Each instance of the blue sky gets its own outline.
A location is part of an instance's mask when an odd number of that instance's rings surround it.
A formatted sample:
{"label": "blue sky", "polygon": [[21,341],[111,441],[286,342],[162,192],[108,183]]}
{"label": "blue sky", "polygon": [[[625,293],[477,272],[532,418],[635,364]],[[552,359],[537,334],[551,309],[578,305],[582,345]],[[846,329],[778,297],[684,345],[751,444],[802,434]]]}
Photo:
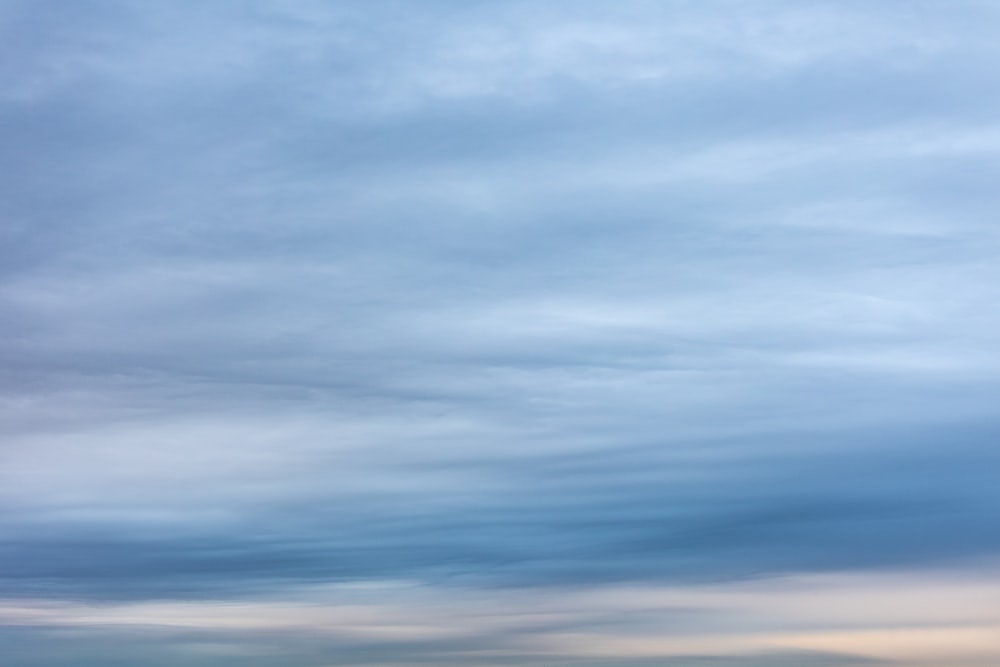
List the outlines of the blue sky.
{"label": "blue sky", "polygon": [[0,412],[0,645],[16,667],[333,667],[543,667],[989,667],[1000,661],[1000,457],[996,400],[1000,387],[1000,241],[996,187],[1000,173],[1000,5],[978,1],[665,0],[661,1],[244,1],[7,0],[0,3],[0,246]]}

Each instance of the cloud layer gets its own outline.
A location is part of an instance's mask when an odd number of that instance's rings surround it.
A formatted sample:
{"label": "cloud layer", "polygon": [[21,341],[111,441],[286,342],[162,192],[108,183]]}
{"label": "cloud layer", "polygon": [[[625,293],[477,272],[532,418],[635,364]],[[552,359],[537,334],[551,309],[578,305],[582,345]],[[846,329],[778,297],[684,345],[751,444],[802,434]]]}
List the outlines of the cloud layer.
{"label": "cloud layer", "polygon": [[[1000,546],[996,398],[1000,383],[997,204],[997,8],[986,2],[616,2],[236,2],[194,3],[55,0],[44,7],[15,0],[0,6],[0,310],[4,340],[0,368],[0,620],[21,666],[106,665],[644,665],[710,666],[899,664],[933,667],[995,664],[1000,648],[986,639],[999,620],[963,598],[946,615],[909,618],[896,607],[865,617],[867,588],[948,598],[958,571],[992,591]],[[824,576],[851,581],[850,613],[804,628],[771,602],[725,611],[750,581],[782,591],[789,578],[824,600],[836,596]],[[616,599],[642,589],[658,600],[697,597],[648,617]],[[472,607],[509,619],[462,626]],[[593,595],[591,615],[574,612],[575,595]],[[548,621],[532,614],[548,599],[556,609]],[[352,594],[364,596],[364,611],[342,602]]]}

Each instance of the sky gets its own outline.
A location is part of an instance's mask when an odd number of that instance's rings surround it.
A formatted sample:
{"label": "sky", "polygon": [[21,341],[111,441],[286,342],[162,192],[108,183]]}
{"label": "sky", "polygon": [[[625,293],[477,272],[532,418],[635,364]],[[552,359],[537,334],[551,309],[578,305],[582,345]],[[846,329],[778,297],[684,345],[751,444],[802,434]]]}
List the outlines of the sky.
{"label": "sky", "polygon": [[0,654],[8,667],[986,667],[1000,664],[1000,271],[1000,3],[983,0],[365,0],[209,0],[0,0]]}

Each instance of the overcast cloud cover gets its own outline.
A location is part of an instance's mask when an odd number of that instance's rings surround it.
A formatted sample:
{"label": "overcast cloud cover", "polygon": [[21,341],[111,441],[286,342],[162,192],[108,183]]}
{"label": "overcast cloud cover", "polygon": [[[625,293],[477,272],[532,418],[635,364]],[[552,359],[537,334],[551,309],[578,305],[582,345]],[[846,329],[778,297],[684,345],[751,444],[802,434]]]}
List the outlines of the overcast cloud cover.
{"label": "overcast cloud cover", "polygon": [[994,667],[1000,663],[1000,232],[1000,3],[975,0],[495,0],[205,0],[0,0],[0,552],[0,661],[11,667],[849,667]]}

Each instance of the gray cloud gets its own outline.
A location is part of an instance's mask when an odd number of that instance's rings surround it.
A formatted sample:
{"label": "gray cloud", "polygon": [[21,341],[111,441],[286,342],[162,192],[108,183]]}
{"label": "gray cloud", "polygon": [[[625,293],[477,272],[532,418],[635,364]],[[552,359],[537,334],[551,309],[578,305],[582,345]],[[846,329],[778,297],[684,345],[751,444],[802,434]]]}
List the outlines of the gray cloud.
{"label": "gray cloud", "polygon": [[[680,451],[654,446],[541,455],[521,454],[483,460],[475,453],[428,460],[422,453],[392,453],[408,461],[346,464],[369,476],[359,485],[340,489],[336,464],[295,474],[296,489],[254,470],[230,473],[264,492],[239,493],[236,479],[221,479],[222,491],[188,482],[182,499],[169,481],[162,490],[142,483],[117,498],[104,491],[77,490],[66,500],[12,513],[3,547],[5,589],[9,595],[93,597],[97,599],[240,597],[302,584],[375,579],[419,579],[447,586],[560,585],[632,581],[694,582],[785,573],[939,563],[994,555],[999,545],[991,511],[998,501],[989,473],[995,463],[990,430],[965,434],[941,431],[931,434],[879,433],[898,444],[879,449],[851,434],[842,439],[855,451],[830,453],[841,439],[800,436],[753,446],[745,442],[706,443]],[[131,500],[145,506],[123,508]],[[180,484],[191,476],[181,470]]]}

